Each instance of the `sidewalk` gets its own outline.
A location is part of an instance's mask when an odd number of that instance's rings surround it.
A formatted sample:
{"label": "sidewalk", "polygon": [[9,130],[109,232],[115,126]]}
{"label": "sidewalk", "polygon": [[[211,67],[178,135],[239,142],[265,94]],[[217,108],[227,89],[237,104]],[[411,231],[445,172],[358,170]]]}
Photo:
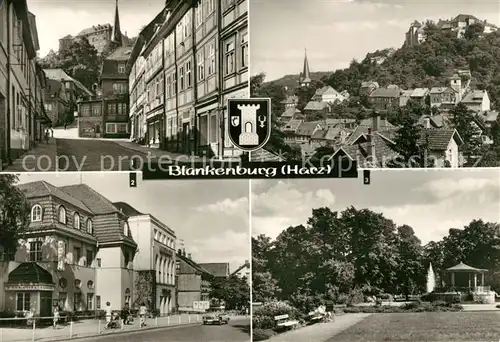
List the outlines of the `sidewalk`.
{"label": "sidewalk", "polygon": [[13,161],[12,165],[6,167],[5,171],[10,172],[23,172],[44,171],[48,172],[56,170],[57,154],[56,138],[49,138],[49,143],[40,143],[33,149],[27,152],[19,158]]}
{"label": "sidewalk", "polygon": [[314,325],[308,326],[277,335],[269,339],[270,342],[302,342],[307,341],[324,342],[329,340],[336,335],[357,323],[370,316],[372,314],[359,313],[355,314],[346,314],[339,316],[335,316],[335,321],[326,323],[318,323]]}
{"label": "sidewalk", "polygon": [[156,148],[152,148],[145,146],[140,145],[136,143],[130,141],[118,140],[114,139],[110,140],[117,144],[124,148],[147,155],[151,154],[152,158],[163,159],[166,163],[170,160],[177,160],[181,162],[187,162],[191,160],[197,160],[201,161],[202,159],[200,157],[192,155],[192,156],[187,155],[179,153],[170,152]]}
{"label": "sidewalk", "polygon": [[[38,341],[42,342],[68,340],[74,338],[90,337],[100,335],[119,333],[123,333],[129,331],[136,331],[140,330],[138,318],[134,318],[134,322],[130,325],[123,326],[123,329],[116,329],[104,330],[105,320],[87,320],[75,322],[72,324],[59,325],[58,329],[53,329],[51,326],[32,329],[27,327],[17,328],[0,328],[0,342],[13,342]],[[193,324],[201,324],[202,320],[202,315],[195,315],[183,314],[181,315],[173,315],[165,317],[160,317],[156,319],[151,318],[146,320],[147,326],[141,330]],[[236,320],[237,318],[231,318]]]}

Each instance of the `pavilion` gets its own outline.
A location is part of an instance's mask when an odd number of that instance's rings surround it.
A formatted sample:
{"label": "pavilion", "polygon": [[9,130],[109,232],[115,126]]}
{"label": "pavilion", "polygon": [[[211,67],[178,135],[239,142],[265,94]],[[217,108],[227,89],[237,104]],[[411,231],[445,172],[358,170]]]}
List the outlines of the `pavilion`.
{"label": "pavilion", "polygon": [[[472,289],[472,292],[481,292],[490,290],[485,285],[485,273],[489,270],[483,269],[475,268],[461,262],[456,265],[445,270],[445,273],[450,275],[450,283],[451,287],[456,288],[456,287]],[[480,285],[478,285],[478,277],[480,274]]]}

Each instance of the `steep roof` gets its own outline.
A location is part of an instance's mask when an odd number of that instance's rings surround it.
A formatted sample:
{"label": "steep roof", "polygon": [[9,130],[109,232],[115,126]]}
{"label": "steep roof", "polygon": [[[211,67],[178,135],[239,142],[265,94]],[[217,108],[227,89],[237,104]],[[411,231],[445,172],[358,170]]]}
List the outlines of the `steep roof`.
{"label": "steep roof", "polygon": [[77,184],[73,185],[59,187],[60,190],[77,199],[84,203],[90,210],[96,214],[105,214],[114,213],[119,211],[113,204],[113,203],[93,189],[85,184]]}
{"label": "steep roof", "polygon": [[234,271],[230,274],[233,275],[237,274],[240,271],[245,268],[250,268],[250,264],[247,260],[245,263],[240,266]]}
{"label": "steep roof", "polygon": [[61,81],[61,80],[73,82],[77,87],[88,95],[93,95],[93,93],[85,87],[82,83],[68,75],[63,69],[59,68],[54,68],[56,69],[43,69],[44,72],[47,78],[52,80]]}
{"label": "steep roof", "polygon": [[229,263],[200,263],[199,265],[206,270],[211,274],[216,277],[226,277],[230,275],[229,268]]}
{"label": "steep roof", "polygon": [[145,215],[136,209],[127,203],[123,202],[113,202],[112,204],[121,212],[127,216],[130,217],[134,216],[138,216]]}
{"label": "steep roof", "polygon": [[375,161],[371,160],[370,149],[370,142],[364,141],[355,144],[342,146],[337,149],[332,157],[333,158],[341,151],[343,151],[354,160],[358,160],[360,163],[357,167],[365,167],[368,165],[364,165],[369,161],[372,162],[376,162],[376,166],[381,167],[385,164],[399,155],[394,149],[395,143],[383,135],[383,132],[377,132],[377,134],[373,134],[372,138],[375,151]]}
{"label": "steep roof", "polygon": [[298,135],[307,136],[312,136],[312,135],[317,128],[318,128],[319,124],[315,122],[302,122],[298,127],[295,133]]}
{"label": "steep roof", "polygon": [[177,253],[176,256],[179,260],[180,259],[190,266],[198,272],[203,273],[209,275],[211,275],[211,273],[199,264],[188,258],[184,256],[180,253]]}
{"label": "steep roof", "polygon": [[305,107],[304,110],[309,110],[313,111],[317,110],[317,111],[326,109],[330,108],[330,107],[327,102],[317,101],[309,101]]}
{"label": "steep roof", "polygon": [[302,120],[294,119],[292,119],[286,123],[283,127],[282,129],[286,131],[296,131],[301,124],[302,122]]}
{"label": "steep roof", "polygon": [[400,89],[396,88],[377,88],[368,96],[372,98],[375,97],[392,98],[396,98],[400,96]]}
{"label": "steep roof", "polygon": [[311,82],[309,66],[308,61],[307,55],[307,51],[305,51],[303,68],[301,82],[306,82],[304,83]]}
{"label": "steep roof", "polygon": [[[396,128],[396,127],[389,122],[386,118],[380,118],[378,121],[378,130],[381,131],[390,130]],[[359,126],[365,128],[373,128],[373,119],[371,118],[365,118],[367,119],[363,119],[360,123]]]}
{"label": "steep roof", "polygon": [[446,269],[446,271],[455,272],[481,272],[488,271],[485,269],[481,269],[477,268],[467,265],[462,262],[460,262],[460,263],[456,265]]}
{"label": "steep roof", "polygon": [[468,92],[462,100],[461,102],[466,103],[482,103],[484,96],[486,93],[486,91],[484,90],[473,90],[469,92]]}
{"label": "steep roof", "polygon": [[296,114],[301,114],[300,110],[298,108],[290,107],[289,106],[281,115],[281,117],[286,118],[288,117],[289,118],[293,117]]}
{"label": "steep roof", "polygon": [[49,183],[45,181],[34,181],[36,182],[25,183],[17,185],[18,189],[20,189],[28,199],[49,196],[53,196],[58,198],[68,203],[73,205],[78,208],[82,209],[89,213],[92,213],[92,210],[81,201],[79,199],[75,198],[63,191]]}
{"label": "steep roof", "polygon": [[447,150],[450,142],[453,138],[460,146],[463,142],[456,129],[444,128],[424,128],[418,141],[418,144],[421,146],[427,145],[427,149],[434,151],[443,151]]}

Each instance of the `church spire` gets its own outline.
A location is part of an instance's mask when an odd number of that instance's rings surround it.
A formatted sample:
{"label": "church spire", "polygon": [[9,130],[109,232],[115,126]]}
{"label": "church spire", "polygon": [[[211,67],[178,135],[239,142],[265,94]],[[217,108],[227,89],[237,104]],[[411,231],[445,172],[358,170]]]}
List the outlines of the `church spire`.
{"label": "church spire", "polygon": [[122,45],[122,36],[120,24],[118,6],[118,0],[116,0],[115,14],[112,35],[111,40],[115,43]]}
{"label": "church spire", "polygon": [[303,70],[301,75],[300,84],[303,86],[308,86],[311,82],[310,73],[307,55],[307,51],[305,48],[305,54],[304,59]]}

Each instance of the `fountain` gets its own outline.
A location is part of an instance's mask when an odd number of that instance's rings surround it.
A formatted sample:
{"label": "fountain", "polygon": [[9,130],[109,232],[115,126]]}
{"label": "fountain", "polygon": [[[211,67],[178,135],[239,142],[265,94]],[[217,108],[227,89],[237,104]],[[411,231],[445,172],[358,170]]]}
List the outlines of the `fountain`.
{"label": "fountain", "polygon": [[430,293],[434,291],[436,285],[435,282],[435,275],[432,266],[432,265],[430,262],[427,276],[427,286],[426,284],[427,293]]}

